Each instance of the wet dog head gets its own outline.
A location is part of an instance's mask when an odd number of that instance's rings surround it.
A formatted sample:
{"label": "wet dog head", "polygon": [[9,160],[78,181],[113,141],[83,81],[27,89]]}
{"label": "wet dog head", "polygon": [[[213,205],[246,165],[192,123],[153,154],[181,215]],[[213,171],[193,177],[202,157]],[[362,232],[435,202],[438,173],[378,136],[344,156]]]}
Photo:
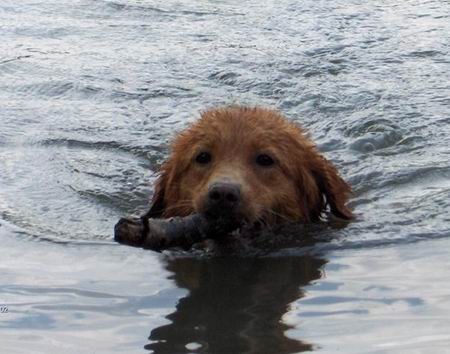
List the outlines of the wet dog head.
{"label": "wet dog head", "polygon": [[150,216],[158,217],[184,216],[196,212],[203,213],[212,217],[229,216],[249,223],[260,222],[267,224],[285,221],[296,221],[307,222],[319,219],[328,204],[332,213],[341,218],[350,219],[352,214],[345,204],[351,189],[340,176],[334,166],[319,154],[314,145],[304,134],[301,128],[290,122],[276,111],[260,108],[250,108],[237,106],[215,109],[204,112],[199,120],[176,137],[173,143],[170,157],[162,167],[155,189]]}

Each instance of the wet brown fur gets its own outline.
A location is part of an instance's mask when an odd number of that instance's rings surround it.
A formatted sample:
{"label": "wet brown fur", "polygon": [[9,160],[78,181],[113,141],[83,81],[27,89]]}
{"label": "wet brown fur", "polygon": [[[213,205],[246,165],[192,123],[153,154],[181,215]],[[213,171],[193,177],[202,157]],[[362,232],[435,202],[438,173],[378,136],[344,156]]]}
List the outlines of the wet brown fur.
{"label": "wet brown fur", "polygon": [[[352,213],[346,204],[351,191],[349,186],[340,176],[335,167],[318,152],[314,144],[299,126],[289,121],[279,113],[271,109],[233,106],[208,110],[202,113],[200,119],[176,136],[173,142],[170,156],[162,167],[155,187],[155,191],[149,216],[154,217],[184,216],[204,210],[208,188],[214,181],[225,180],[240,184],[242,200],[241,215],[249,222],[259,221],[266,224],[271,224],[285,221],[306,222],[317,221],[329,205],[332,214],[344,219],[352,219]],[[270,155],[276,162],[273,166],[266,167],[256,164],[256,157],[262,153]],[[194,158],[202,151],[208,151],[212,156],[212,162],[206,165],[199,165]]]}

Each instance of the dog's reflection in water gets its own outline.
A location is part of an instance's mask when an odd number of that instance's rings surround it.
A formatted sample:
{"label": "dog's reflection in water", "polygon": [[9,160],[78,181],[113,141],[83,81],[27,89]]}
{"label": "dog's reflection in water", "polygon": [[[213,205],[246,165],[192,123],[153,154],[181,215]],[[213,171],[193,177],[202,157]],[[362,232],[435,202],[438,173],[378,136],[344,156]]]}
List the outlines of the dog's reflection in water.
{"label": "dog's reflection in water", "polygon": [[276,257],[254,258],[223,257],[206,259],[178,258],[167,260],[167,269],[172,273],[177,286],[188,289],[190,294],[180,300],[176,307],[176,311],[166,317],[172,322],[152,330],[149,338],[151,342],[144,347],[156,354],[203,353],[213,353],[234,354],[238,353],[255,354],[286,354],[313,350],[313,346],[298,339],[289,338],[285,332],[292,327],[282,322],[282,316],[289,311],[289,304],[304,296],[302,288],[312,281],[321,277],[321,268],[327,260],[310,256],[298,256],[296,257]]}

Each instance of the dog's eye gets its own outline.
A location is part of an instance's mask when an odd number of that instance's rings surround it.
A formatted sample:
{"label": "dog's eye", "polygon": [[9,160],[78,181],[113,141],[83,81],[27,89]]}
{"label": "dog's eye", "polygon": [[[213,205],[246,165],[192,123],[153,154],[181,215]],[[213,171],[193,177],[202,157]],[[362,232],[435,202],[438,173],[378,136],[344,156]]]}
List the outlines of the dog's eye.
{"label": "dog's eye", "polygon": [[269,155],[263,154],[259,154],[256,159],[256,163],[261,166],[270,166],[274,164],[275,162]]}
{"label": "dog's eye", "polygon": [[200,164],[207,164],[211,161],[212,157],[210,153],[206,152],[201,152],[196,156],[195,161]]}

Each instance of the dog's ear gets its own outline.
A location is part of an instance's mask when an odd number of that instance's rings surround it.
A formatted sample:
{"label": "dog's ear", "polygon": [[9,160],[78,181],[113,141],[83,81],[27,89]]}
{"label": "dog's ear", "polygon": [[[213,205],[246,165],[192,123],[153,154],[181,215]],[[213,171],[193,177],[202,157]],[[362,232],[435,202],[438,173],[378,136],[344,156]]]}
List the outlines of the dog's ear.
{"label": "dog's ear", "polygon": [[163,216],[166,206],[165,195],[165,191],[167,183],[167,171],[163,168],[162,168],[158,177],[155,183],[154,192],[151,202],[150,210],[145,214],[146,217],[151,218],[159,218]]}
{"label": "dog's ear", "polygon": [[329,205],[331,213],[336,216],[345,220],[349,220],[353,219],[353,212],[345,205],[351,193],[351,188],[342,178],[339,174],[335,166],[318,153],[316,155],[311,164],[311,171],[319,191],[321,202],[320,212],[322,212],[326,205]]}

